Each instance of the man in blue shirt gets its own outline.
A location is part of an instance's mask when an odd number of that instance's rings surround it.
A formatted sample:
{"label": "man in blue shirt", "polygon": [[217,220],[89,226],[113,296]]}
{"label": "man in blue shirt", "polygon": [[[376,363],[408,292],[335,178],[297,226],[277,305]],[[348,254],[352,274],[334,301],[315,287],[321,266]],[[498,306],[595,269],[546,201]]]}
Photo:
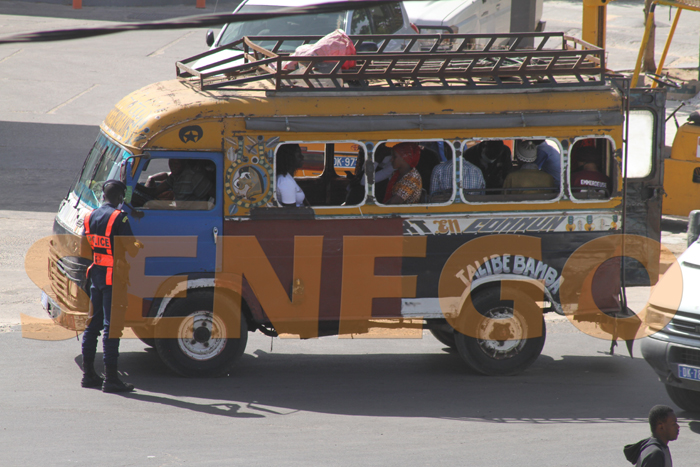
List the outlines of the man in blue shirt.
{"label": "man in blue shirt", "polygon": [[551,175],[555,179],[557,187],[559,186],[561,177],[561,155],[558,149],[544,140],[535,140],[534,142],[537,146],[537,155],[535,163],[540,171],[541,170]]}
{"label": "man in blue shirt", "polygon": [[[434,168],[431,176],[430,191],[430,195],[432,196],[438,193],[451,193],[454,168],[453,160],[448,160],[439,164]],[[464,195],[484,195],[485,182],[480,169],[466,160],[463,160],[462,171],[462,186]]]}

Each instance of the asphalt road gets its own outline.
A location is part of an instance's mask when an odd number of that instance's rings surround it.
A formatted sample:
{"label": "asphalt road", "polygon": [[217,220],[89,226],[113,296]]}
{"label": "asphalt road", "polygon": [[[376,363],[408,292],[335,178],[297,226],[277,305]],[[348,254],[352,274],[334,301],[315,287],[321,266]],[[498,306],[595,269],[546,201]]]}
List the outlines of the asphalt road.
{"label": "asphalt road", "polygon": [[[155,354],[136,339],[123,340],[120,364],[138,389],[134,395],[116,396],[79,388],[80,344],[74,339],[50,342],[22,338],[18,314],[43,317],[37,290],[23,272],[24,253],[35,240],[50,233],[52,217],[81,166],[104,116],[121,97],[150,82],[174,77],[174,61],[204,51],[204,30],[127,33],[78,41],[0,46],[0,237],[0,464],[4,466],[47,465],[125,465],[166,466],[189,465],[403,465],[556,466],[625,465],[621,447],[649,435],[645,417],[652,404],[671,403],[652,371],[641,358],[630,359],[620,347],[616,356],[605,355],[610,343],[586,336],[564,321],[548,321],[548,338],[542,357],[523,375],[507,378],[485,378],[468,373],[458,357],[425,333],[423,339],[381,340],[324,338],[306,341],[267,338],[253,333],[245,355],[232,375],[217,379],[183,379],[170,374]],[[86,8],[76,12],[65,6],[5,1],[0,2],[0,35],[47,29],[101,25],[105,21],[136,21],[202,13],[192,8]],[[681,411],[681,436],[670,446],[677,466],[696,465],[700,421]],[[545,1],[545,17],[550,31],[561,20],[573,34],[580,19],[579,2]],[[641,3],[621,0],[610,6],[611,20],[637,27],[632,15]],[[609,27],[609,46],[635,39],[629,26]],[[611,47],[609,64],[618,59]],[[212,12],[216,2],[209,0],[207,12]]]}
{"label": "asphalt road", "polygon": [[[469,374],[456,354],[442,351],[442,345],[426,334],[423,339],[356,340],[327,338],[304,341],[266,338],[253,333],[246,353],[231,375],[216,379],[182,379],[169,373],[156,355],[137,340],[123,340],[119,362],[138,391],[128,396],[107,395],[95,390],[79,388],[79,346],[75,339],[51,343],[22,339],[19,332],[0,333],[0,350],[3,356],[0,371],[0,446],[3,466],[49,465],[137,465],[142,466],[219,465],[437,466],[452,465],[505,466],[604,466],[625,465],[622,446],[648,436],[647,411],[652,404],[669,402],[652,371],[641,358],[605,355],[609,344],[575,331],[568,322],[548,323],[548,339],[542,357],[525,373],[516,377],[487,378]],[[671,445],[675,466],[696,465],[700,422],[681,412],[681,438]]]}

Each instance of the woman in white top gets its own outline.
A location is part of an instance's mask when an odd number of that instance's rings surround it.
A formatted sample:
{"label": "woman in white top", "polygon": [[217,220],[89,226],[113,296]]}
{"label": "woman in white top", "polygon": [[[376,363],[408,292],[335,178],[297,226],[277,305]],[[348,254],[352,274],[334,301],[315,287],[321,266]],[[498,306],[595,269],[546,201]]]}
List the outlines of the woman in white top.
{"label": "woman in white top", "polygon": [[294,178],[294,174],[296,170],[302,167],[303,159],[303,155],[299,144],[287,144],[282,146],[278,149],[276,158],[277,170],[277,200],[282,206],[291,207],[298,207],[304,205],[305,197],[303,190],[299,187]]}

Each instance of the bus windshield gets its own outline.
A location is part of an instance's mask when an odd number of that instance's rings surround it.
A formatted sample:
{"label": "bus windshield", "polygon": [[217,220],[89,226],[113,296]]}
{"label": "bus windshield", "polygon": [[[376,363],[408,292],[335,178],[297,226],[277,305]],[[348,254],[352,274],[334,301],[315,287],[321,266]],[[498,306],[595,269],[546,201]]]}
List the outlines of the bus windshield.
{"label": "bus windshield", "polygon": [[[266,36],[305,35],[319,35],[323,36],[337,29],[346,30],[347,11],[282,17],[235,23],[228,24],[222,35],[219,46],[229,44],[240,39],[245,36]],[[238,13],[257,13],[274,11],[280,8],[276,6],[244,6]],[[283,51],[293,51],[297,46],[301,45],[303,41],[288,42],[284,44]],[[259,42],[264,48],[275,44],[272,43]]]}
{"label": "bus windshield", "polygon": [[107,179],[119,178],[119,166],[122,160],[129,156],[128,152],[116,145],[103,134],[100,134],[92,149],[89,154],[80,176],[72,190],[79,199],[92,208],[96,208],[100,206],[102,197],[102,185]]}

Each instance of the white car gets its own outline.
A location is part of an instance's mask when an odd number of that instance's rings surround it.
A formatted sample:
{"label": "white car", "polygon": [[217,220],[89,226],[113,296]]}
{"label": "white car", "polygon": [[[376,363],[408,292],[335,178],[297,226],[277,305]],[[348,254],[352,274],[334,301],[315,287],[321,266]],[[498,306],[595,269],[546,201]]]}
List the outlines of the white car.
{"label": "white car", "polygon": [[[347,35],[370,34],[418,34],[418,28],[410,24],[403,2],[392,2],[371,7],[327,13],[280,17],[261,20],[231,23],[224,26],[215,41],[213,31],[207,32],[207,44],[215,49],[238,40],[245,36],[276,36],[313,35],[324,36],[338,29],[343,30]],[[333,2],[327,0],[244,0],[233,13],[250,13],[271,12],[283,8],[307,6]],[[195,69],[239,54],[240,52],[228,49],[206,57],[193,65]],[[281,51],[292,52],[303,42],[286,41]],[[386,50],[398,50],[403,48],[405,42],[396,40],[390,43]],[[262,46],[273,46],[262,42]]]}
{"label": "white car", "polygon": [[678,259],[678,264],[665,273],[652,291],[647,306],[646,323],[652,330],[657,332],[642,340],[641,350],[645,359],[658,375],[673,402],[684,410],[700,413],[700,289],[697,285],[700,281],[700,242],[695,240]]}
{"label": "white car", "polygon": [[495,0],[432,0],[430,1],[410,1],[405,4],[411,22],[415,24],[423,34],[442,34],[446,33],[471,34],[486,34],[520,32],[533,32],[541,29],[540,20],[542,13],[542,0]]}

